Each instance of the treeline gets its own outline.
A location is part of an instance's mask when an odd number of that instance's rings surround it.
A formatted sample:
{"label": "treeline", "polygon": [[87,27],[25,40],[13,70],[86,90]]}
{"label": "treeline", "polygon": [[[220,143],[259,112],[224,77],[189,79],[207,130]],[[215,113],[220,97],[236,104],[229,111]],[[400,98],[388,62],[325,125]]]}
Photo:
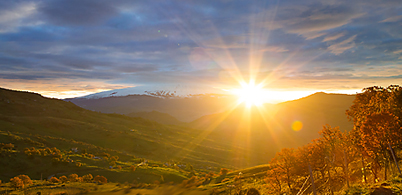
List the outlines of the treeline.
{"label": "treeline", "polygon": [[310,143],[302,147],[296,148],[283,148],[270,162],[270,169],[267,173],[265,180],[272,190],[272,193],[281,193],[285,192],[298,193],[315,190],[321,193],[332,193],[351,183],[369,182],[369,178],[374,182],[387,179],[390,173],[400,173],[398,165],[399,156],[397,154],[401,151],[402,145],[402,131],[401,127],[402,111],[402,87],[396,85],[392,85],[385,88],[376,86],[363,89],[363,93],[357,94],[352,106],[346,111],[346,115],[353,122],[354,126],[352,130],[346,131],[341,131],[338,127],[324,126],[320,132],[320,138],[314,140]]}
{"label": "treeline", "polygon": [[[50,177],[49,182],[53,183],[57,183],[78,182],[84,182],[88,183],[90,182],[103,183],[107,183],[107,181],[106,177],[98,175],[94,177],[90,174],[84,175],[80,177],[76,174],[71,174],[67,177],[68,176],[60,176],[59,178],[55,177]],[[28,175],[19,175],[15,177],[10,179],[9,186],[15,189],[19,189],[26,188],[33,184],[33,182]],[[1,179],[0,182],[1,184]]]}

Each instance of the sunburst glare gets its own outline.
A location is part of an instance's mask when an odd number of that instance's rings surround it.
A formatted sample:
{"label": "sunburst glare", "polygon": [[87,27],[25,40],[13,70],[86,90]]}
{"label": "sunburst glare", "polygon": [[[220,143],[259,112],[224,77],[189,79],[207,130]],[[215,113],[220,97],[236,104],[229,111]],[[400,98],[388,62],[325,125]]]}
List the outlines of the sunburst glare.
{"label": "sunburst glare", "polygon": [[265,101],[267,95],[267,91],[264,90],[263,87],[262,83],[257,84],[256,85],[254,80],[250,80],[250,82],[249,83],[243,82],[240,83],[241,87],[240,89],[234,89],[233,92],[235,94],[239,97],[238,102],[239,103],[245,103],[247,107],[256,106],[261,106]]}

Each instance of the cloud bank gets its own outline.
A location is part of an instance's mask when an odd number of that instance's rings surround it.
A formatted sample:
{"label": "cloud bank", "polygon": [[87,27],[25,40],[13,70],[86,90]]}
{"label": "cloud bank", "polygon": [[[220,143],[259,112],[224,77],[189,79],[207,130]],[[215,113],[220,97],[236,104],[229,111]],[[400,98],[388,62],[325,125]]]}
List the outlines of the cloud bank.
{"label": "cloud bank", "polygon": [[235,85],[238,80],[253,77],[260,81],[265,80],[268,88],[293,89],[337,89],[342,90],[357,89],[373,85],[401,84],[402,70],[402,4],[397,0],[390,0],[378,2],[373,0],[339,1],[310,0],[304,1],[289,0],[262,2],[230,1],[204,1],[200,2],[172,1],[84,0],[0,1],[0,82],[2,87],[15,87],[21,89],[34,88],[27,83],[36,83],[35,90],[40,91],[41,82],[44,90],[53,87],[55,91],[78,90],[94,92],[99,89],[83,87],[85,82],[89,84],[97,83],[102,90],[141,85],[157,85],[162,83],[198,85],[223,88]]}

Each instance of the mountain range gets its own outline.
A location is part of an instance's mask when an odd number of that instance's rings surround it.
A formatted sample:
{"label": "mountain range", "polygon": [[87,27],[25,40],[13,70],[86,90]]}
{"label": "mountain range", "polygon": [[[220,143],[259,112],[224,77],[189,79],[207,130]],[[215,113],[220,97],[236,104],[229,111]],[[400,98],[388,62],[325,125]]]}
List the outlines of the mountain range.
{"label": "mountain range", "polygon": [[[339,126],[342,131],[349,131],[352,127],[352,123],[347,119],[345,112],[351,105],[356,95],[330,94],[320,92],[300,99],[276,104],[265,104],[259,107],[248,108],[242,105],[236,105],[236,97],[225,95],[202,95],[187,97],[164,98],[145,95],[132,95],[94,99],[78,98],[68,100],[84,108],[101,112],[118,113],[153,120],[163,124],[171,124],[185,126],[190,128],[201,129],[214,135],[213,139],[223,140],[231,145],[247,149],[246,162],[240,159],[235,159],[236,165],[241,167],[245,164],[250,164],[267,162],[271,158],[283,147],[299,147],[318,137],[318,133],[324,125]],[[291,127],[297,123],[302,126],[295,130]]]}
{"label": "mountain range", "polygon": [[[144,95],[134,95],[93,99],[78,98],[67,101],[42,97],[38,94],[0,89],[0,119],[1,131],[6,131],[37,135],[43,135],[75,140],[104,148],[108,148],[128,154],[156,160],[165,161],[173,159],[191,163],[197,165],[235,167],[247,167],[267,163],[282,147],[298,147],[318,137],[318,132],[326,123],[335,126],[339,126],[341,130],[346,131],[352,129],[352,124],[346,117],[345,112],[350,106],[355,96],[351,95],[317,93],[301,99],[274,105],[268,104],[261,107],[248,108],[241,105],[233,107],[235,101],[234,97],[215,95],[204,95],[181,98],[161,98]],[[167,114],[180,113],[187,113],[196,119],[189,122],[182,122]],[[293,130],[292,126],[295,121],[299,121],[304,126],[300,129]],[[110,112],[123,113],[128,115],[102,113],[105,109]],[[86,104],[81,108],[72,103]],[[159,122],[152,122],[152,117]]]}

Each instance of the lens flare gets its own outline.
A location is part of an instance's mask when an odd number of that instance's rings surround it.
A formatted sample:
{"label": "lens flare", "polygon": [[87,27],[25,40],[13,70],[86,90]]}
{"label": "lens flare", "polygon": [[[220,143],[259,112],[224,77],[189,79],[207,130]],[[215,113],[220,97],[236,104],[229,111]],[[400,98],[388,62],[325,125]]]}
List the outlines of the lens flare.
{"label": "lens flare", "polygon": [[303,123],[300,121],[294,121],[292,124],[292,129],[295,131],[300,131],[303,127]]}

